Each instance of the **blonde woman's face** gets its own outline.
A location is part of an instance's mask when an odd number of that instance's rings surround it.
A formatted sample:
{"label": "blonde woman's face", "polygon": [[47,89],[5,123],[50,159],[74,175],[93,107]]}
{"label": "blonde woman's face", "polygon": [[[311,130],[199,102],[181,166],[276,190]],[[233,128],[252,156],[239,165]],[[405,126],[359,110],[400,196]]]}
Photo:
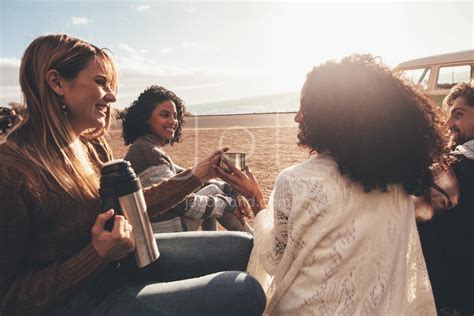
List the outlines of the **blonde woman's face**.
{"label": "blonde woman's face", "polygon": [[67,116],[71,124],[74,131],[78,135],[87,129],[100,128],[106,126],[106,117],[112,103],[116,101],[115,92],[103,66],[97,58],[90,61],[86,67],[80,71],[76,78],[71,80],[63,80],[64,90],[63,100],[67,108]]}

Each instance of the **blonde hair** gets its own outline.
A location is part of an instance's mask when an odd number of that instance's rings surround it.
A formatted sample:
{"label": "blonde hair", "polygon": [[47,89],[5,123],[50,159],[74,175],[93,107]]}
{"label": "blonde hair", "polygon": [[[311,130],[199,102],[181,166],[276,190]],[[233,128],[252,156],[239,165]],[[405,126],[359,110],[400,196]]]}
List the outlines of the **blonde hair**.
{"label": "blonde hair", "polygon": [[61,34],[39,36],[28,46],[22,58],[20,70],[20,83],[27,110],[22,124],[8,136],[8,144],[20,155],[34,164],[47,184],[52,185],[55,181],[73,198],[83,201],[90,198],[98,198],[98,172],[91,172],[91,167],[100,165],[99,155],[92,143],[98,141],[105,145],[109,156],[112,156],[103,136],[110,123],[112,108],[107,111],[105,127],[87,130],[80,135],[81,142],[76,142],[77,138],[62,108],[61,97],[54,92],[47,82],[47,71],[54,69],[66,80],[71,80],[77,77],[78,73],[87,66],[90,61],[95,59],[103,66],[111,83],[112,89],[116,90],[116,70],[112,59],[105,51],[87,42]]}

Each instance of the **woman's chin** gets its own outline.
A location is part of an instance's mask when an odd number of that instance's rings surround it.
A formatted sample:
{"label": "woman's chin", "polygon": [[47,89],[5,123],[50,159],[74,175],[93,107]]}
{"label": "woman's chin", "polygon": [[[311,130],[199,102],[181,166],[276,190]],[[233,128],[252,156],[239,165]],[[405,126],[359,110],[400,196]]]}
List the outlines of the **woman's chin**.
{"label": "woman's chin", "polygon": [[97,118],[97,119],[94,123],[92,127],[91,125],[91,129],[100,129],[105,127],[106,125],[106,121],[105,117],[103,118]]}

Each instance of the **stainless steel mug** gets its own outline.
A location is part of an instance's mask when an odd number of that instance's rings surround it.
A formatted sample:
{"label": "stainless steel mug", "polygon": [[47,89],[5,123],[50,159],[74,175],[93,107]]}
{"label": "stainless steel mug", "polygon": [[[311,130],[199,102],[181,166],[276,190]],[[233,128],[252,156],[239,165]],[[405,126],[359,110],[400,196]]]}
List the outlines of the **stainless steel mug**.
{"label": "stainless steel mug", "polygon": [[[246,154],[244,153],[230,153],[226,152],[228,153],[223,153],[223,156],[232,163],[234,164],[237,169],[241,170],[241,171],[245,169],[246,165]],[[230,171],[225,164],[221,160],[220,166],[224,171],[229,172],[231,172]]]}
{"label": "stainless steel mug", "polygon": [[[131,167],[130,162],[122,159],[117,159],[104,164],[101,171],[100,186],[100,194],[103,212],[113,208],[117,214],[124,215],[133,228],[132,232],[135,239],[135,256],[137,264],[139,268],[145,267],[159,258],[159,252],[147,212],[147,208],[142,190],[140,181]],[[112,230],[113,222],[113,218],[105,225],[105,229]]]}

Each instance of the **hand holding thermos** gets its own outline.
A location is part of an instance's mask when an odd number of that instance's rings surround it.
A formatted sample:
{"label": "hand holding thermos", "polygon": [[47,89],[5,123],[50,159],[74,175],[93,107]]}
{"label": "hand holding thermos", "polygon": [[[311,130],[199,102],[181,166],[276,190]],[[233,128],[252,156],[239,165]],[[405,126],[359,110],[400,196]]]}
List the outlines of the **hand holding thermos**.
{"label": "hand holding thermos", "polygon": [[[100,186],[100,195],[102,203],[103,214],[99,215],[92,231],[93,237],[93,246],[102,237],[104,248],[107,250],[102,253],[108,253],[110,257],[119,257],[128,250],[135,250],[135,257],[138,267],[141,268],[150,264],[159,258],[159,251],[153,233],[147,211],[147,207],[142,190],[140,181],[131,167],[129,162],[121,159],[117,159],[104,164],[101,171]],[[110,231],[110,235],[101,230]],[[112,215],[116,214],[112,222]],[[97,236],[94,241],[95,234]],[[108,240],[112,237],[112,241]],[[108,245],[105,241],[109,241]]]}
{"label": "hand holding thermos", "polygon": [[99,255],[109,261],[121,260],[135,249],[135,241],[132,232],[132,227],[124,216],[118,215],[114,216],[114,225],[112,231],[109,231],[104,228],[106,221],[112,218],[115,212],[111,209],[104,213],[99,214],[93,227],[92,228],[92,244]]}
{"label": "hand holding thermos", "polygon": [[[92,230],[92,245],[98,253],[109,261],[119,260],[134,250],[138,267],[143,267],[158,259],[159,253],[146,210],[146,206],[140,182],[128,161],[119,159],[105,163],[101,171],[100,191],[103,213],[98,216]],[[216,173],[215,166],[219,163],[222,153],[229,149],[224,147],[198,163],[192,170],[192,174],[203,183],[215,177]]]}

